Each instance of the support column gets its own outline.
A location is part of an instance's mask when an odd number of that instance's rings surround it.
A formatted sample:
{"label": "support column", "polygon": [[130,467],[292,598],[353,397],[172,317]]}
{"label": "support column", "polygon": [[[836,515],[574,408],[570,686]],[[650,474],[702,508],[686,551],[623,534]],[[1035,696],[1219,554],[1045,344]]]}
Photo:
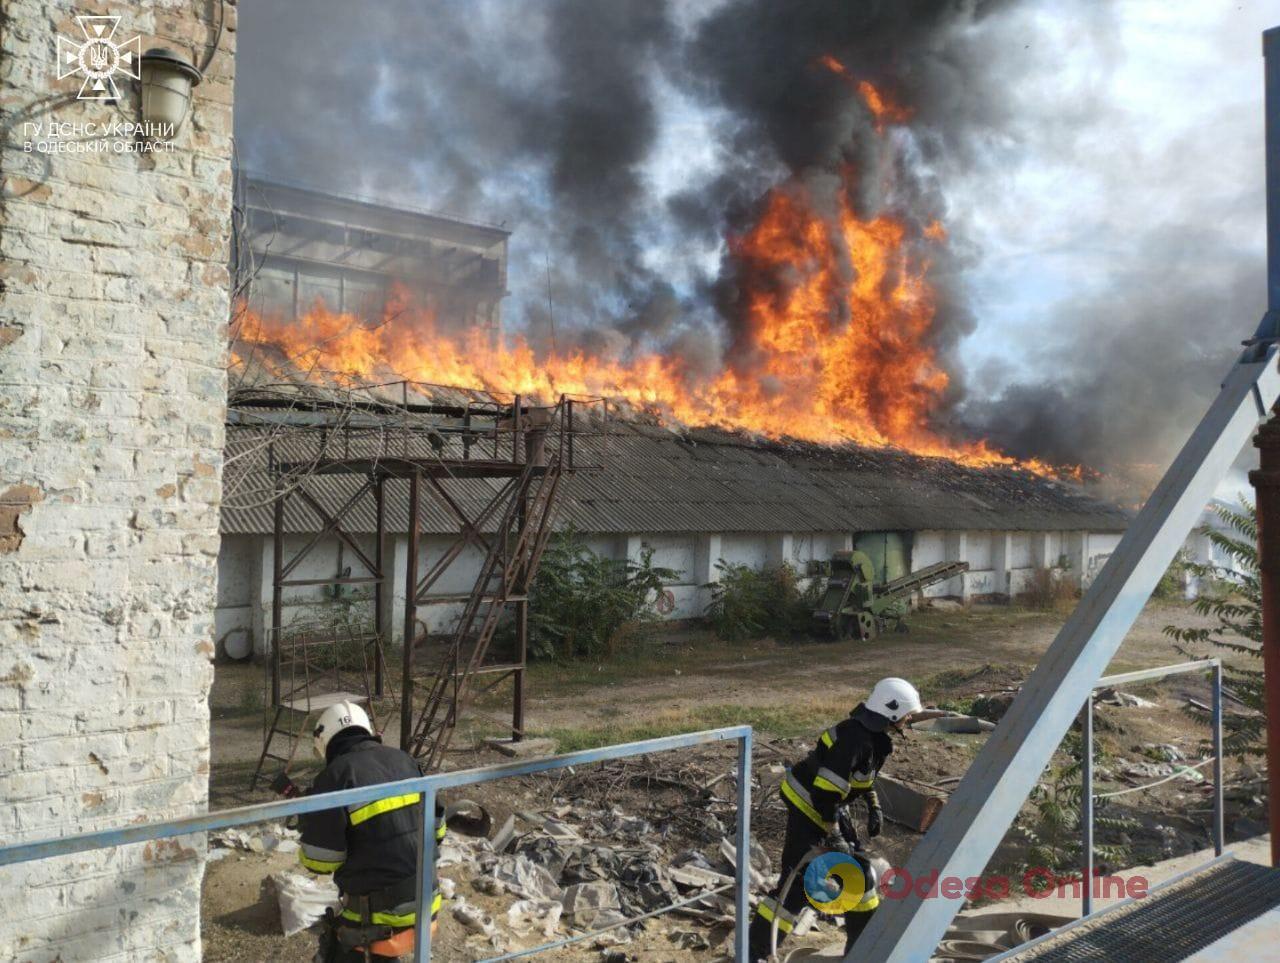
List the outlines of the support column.
{"label": "support column", "polygon": [[717,533],[700,536],[698,540],[695,558],[695,568],[692,575],[695,582],[698,586],[709,585],[718,581],[719,572],[716,566],[723,556],[722,543],[722,536]]}
{"label": "support column", "polygon": [[636,564],[640,563],[643,551],[643,538],[639,535],[629,535],[622,537],[620,546],[623,558]]}
{"label": "support column", "polygon": [[1012,534],[1008,532],[992,532],[991,537],[991,566],[996,583],[1006,597],[1012,600],[1011,571],[1011,561],[1013,553]]}
{"label": "support column", "polygon": [[280,584],[283,580],[283,541],[285,492],[277,478],[275,493],[273,516],[272,578],[271,624],[267,641],[270,648],[272,664],[272,677],[271,694],[273,706],[279,704],[281,693],[281,655],[280,636],[283,618],[283,588]]}
{"label": "support column", "polygon": [[1265,708],[1267,739],[1268,800],[1272,866],[1280,866],[1280,426],[1274,416],[1263,424],[1253,440],[1260,453],[1260,468],[1250,473],[1250,481],[1255,486],[1259,545],[1259,570],[1262,606],[1262,652],[1265,676]]}
{"label": "support column", "polygon": [[379,581],[374,584],[374,629],[376,637],[374,695],[380,699],[384,694],[385,648],[389,641],[386,630],[389,620],[385,616],[385,597],[387,593],[385,538],[385,476],[378,475],[374,482],[375,513],[374,560]]}
{"label": "support column", "polygon": [[1032,563],[1036,569],[1048,569],[1053,567],[1057,560],[1052,554],[1051,533],[1044,532],[1040,533],[1031,533],[1031,541]]}
{"label": "support column", "polygon": [[251,614],[251,628],[254,652],[263,656],[270,656],[272,640],[271,632],[274,567],[274,538],[267,534],[259,540],[254,560],[250,598]]}
{"label": "support column", "polygon": [[705,611],[711,600],[712,586],[719,581],[720,571],[715,567],[723,556],[722,537],[719,533],[710,533],[699,537],[696,548],[694,570],[691,574],[697,588],[699,607],[699,611]]}
{"label": "support column", "polygon": [[[963,531],[946,533],[945,551],[945,558],[949,561],[968,561],[968,533]],[[959,594],[963,602],[968,603],[971,596],[967,574],[962,572],[959,576],[949,582],[948,588],[958,579],[960,589]]]}
{"label": "support column", "polygon": [[[512,742],[522,741],[524,734],[524,687],[525,677],[524,666],[527,659],[529,624],[529,607],[528,596],[531,589],[531,575],[526,568],[522,582],[517,588],[518,599],[515,603],[516,650],[515,661],[520,667],[513,674]],[[517,543],[523,538],[528,521],[528,498],[521,496],[517,514]],[[545,454],[541,447],[536,452],[531,445],[533,437],[544,438],[544,432],[531,432],[526,441],[529,460],[537,459],[536,463],[543,464]]]}
{"label": "support column", "polygon": [[407,566],[406,538],[400,533],[387,533],[385,537],[384,560],[385,577],[382,604],[383,614],[382,619],[387,632],[387,641],[391,644],[403,642],[403,618],[405,591],[405,577]]}
{"label": "support column", "polygon": [[784,563],[791,564],[793,559],[794,537],[792,533],[775,534],[768,537],[766,552],[766,566],[773,568],[779,567]]}
{"label": "support column", "polygon": [[402,651],[401,724],[400,749],[409,752],[413,725],[413,649],[416,630],[417,588],[418,577],[417,566],[419,550],[419,503],[420,475],[416,470],[409,478],[408,523],[408,533],[406,549],[404,626]]}

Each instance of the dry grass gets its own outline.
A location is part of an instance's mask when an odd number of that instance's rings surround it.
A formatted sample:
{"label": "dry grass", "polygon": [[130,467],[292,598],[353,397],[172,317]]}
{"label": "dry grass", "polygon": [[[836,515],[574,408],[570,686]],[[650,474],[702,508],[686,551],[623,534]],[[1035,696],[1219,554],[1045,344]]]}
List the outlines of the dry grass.
{"label": "dry grass", "polygon": [[1018,603],[1028,608],[1043,611],[1067,613],[1073,608],[1078,600],[1078,591],[1066,576],[1065,570],[1052,569],[1037,569],[1029,583],[1017,599]]}

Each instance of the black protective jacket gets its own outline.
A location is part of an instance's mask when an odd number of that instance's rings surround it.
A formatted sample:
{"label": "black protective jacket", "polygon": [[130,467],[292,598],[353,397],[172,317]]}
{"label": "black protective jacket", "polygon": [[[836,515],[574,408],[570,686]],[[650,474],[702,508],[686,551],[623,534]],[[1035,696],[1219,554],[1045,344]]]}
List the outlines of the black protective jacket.
{"label": "black protective jacket", "polygon": [[[422,813],[420,794],[414,793],[352,806],[302,815],[300,861],[314,872],[333,873],[340,891],[345,895],[365,895],[387,890],[408,892],[410,883],[416,881]],[[363,730],[352,728],[338,733],[329,743],[326,768],[318,775],[310,792],[315,794],[419,777],[421,772],[416,760],[400,749],[385,746]],[[437,806],[436,835],[439,840],[443,826],[443,811]]]}
{"label": "black protective jacket", "polygon": [[813,751],[789,770],[782,783],[781,792],[788,804],[806,815],[813,823],[829,832],[834,828],[839,807],[855,798],[865,797],[870,807],[879,808],[874,786],[876,778],[892,750],[892,741],[885,731],[888,719],[859,705],[848,717],[822,733]]}

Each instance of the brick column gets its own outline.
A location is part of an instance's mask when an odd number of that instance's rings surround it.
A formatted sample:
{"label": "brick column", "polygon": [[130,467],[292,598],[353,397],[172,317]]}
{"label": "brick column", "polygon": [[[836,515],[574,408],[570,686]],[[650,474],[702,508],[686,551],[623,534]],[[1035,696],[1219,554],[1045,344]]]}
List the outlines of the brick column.
{"label": "brick column", "polygon": [[[44,0],[8,0],[0,33],[0,111],[16,150],[5,151],[0,229],[0,734],[0,839],[15,842],[190,814],[206,807],[209,764],[209,714],[226,378],[235,7],[228,4],[220,48],[194,93],[191,114],[168,148],[144,152],[133,135],[109,132],[109,124],[140,121],[137,82],[117,72],[120,103],[76,99],[85,77],[56,78],[56,36],[85,40],[75,14],[117,14],[116,43],[141,35],[140,47],[167,46],[202,62],[215,34],[219,5],[135,1],[105,9]],[[204,841],[188,838],[0,869],[0,960],[198,960]],[[63,150],[46,153],[52,123]]]}

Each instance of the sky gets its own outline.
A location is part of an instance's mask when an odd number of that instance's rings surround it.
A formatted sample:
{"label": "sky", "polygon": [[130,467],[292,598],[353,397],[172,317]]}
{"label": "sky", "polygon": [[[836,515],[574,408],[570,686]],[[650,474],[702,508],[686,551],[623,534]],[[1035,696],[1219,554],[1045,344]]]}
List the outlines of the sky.
{"label": "sky", "polygon": [[751,198],[846,153],[855,109],[812,84],[812,56],[827,39],[851,68],[916,98],[917,119],[899,142],[913,169],[911,202],[942,216],[952,248],[933,276],[943,291],[938,347],[957,387],[943,417],[953,431],[988,437],[1010,453],[1154,471],[1169,460],[1207,405],[1238,344],[1258,324],[1264,297],[1261,30],[1280,21],[1280,1],[1167,3],[1154,0],[870,0],[862,5],[830,0],[780,6],[763,0],[489,0],[355,4],[325,0],[244,0],[240,21],[236,134],[240,163],[254,172],[498,222],[513,228],[507,324],[537,332],[544,323],[549,263],[559,323],[656,347],[724,341],[714,297],[727,234]]}

